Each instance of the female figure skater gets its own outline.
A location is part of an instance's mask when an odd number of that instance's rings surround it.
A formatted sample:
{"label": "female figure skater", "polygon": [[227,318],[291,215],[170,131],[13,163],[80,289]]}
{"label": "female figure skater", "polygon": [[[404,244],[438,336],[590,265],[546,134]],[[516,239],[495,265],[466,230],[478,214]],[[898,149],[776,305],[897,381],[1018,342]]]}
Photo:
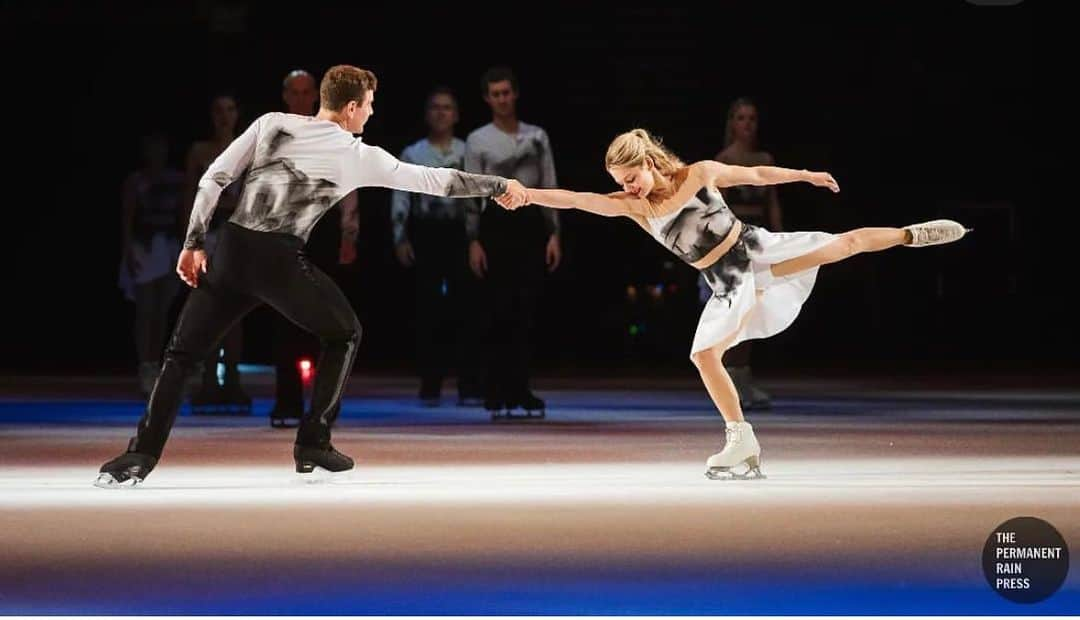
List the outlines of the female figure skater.
{"label": "female figure skater", "polygon": [[[897,228],[862,228],[839,234],[820,232],[774,232],[740,221],[726,205],[718,189],[738,185],[766,186],[794,182],[806,182],[838,192],[840,187],[829,173],[766,166],[738,167],[708,160],[686,165],[643,130],[637,129],[618,135],[606,151],[605,168],[623,191],[606,195],[555,189],[528,189],[528,203],[555,208],[575,208],[603,216],[628,216],[677,256],[702,272],[713,292],[702,313],[691,349],[691,358],[698,369],[707,390],[726,423],[726,442],[722,451],[708,458],[706,475],[712,479],[764,477],[760,468],[761,449],[750,424],[744,420],[738,393],[722,362],[724,352],[742,341],[769,337],[783,331],[793,322],[812,289],[819,266],[843,260],[860,253],[880,251],[897,246],[919,247],[956,241],[969,231],[952,220],[938,220]],[[498,200],[506,209],[514,206],[506,198]]]}

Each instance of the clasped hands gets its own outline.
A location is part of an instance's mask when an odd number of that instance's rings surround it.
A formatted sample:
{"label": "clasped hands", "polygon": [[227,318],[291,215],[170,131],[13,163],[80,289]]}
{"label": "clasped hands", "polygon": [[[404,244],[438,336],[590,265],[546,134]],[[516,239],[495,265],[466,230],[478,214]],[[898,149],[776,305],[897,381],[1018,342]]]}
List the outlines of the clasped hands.
{"label": "clasped hands", "polygon": [[507,185],[507,191],[494,199],[499,205],[508,210],[514,210],[530,203],[528,189],[518,181],[511,179]]}

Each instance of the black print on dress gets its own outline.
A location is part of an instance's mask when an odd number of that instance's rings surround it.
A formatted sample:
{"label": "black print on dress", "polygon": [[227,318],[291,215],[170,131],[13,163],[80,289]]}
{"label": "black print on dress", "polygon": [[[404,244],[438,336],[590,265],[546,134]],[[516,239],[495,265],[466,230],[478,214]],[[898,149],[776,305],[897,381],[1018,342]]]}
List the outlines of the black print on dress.
{"label": "black print on dress", "polygon": [[707,282],[713,292],[714,297],[731,305],[733,295],[740,285],[751,267],[750,252],[761,250],[761,245],[757,227],[745,224],[739,239],[725,255],[715,263],[702,271]]}

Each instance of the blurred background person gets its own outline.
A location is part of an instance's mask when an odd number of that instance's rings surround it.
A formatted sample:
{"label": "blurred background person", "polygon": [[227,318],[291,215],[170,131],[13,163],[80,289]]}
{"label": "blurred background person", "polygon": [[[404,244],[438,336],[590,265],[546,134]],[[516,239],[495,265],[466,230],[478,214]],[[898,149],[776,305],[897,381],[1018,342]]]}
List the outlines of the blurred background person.
{"label": "blurred background person", "polygon": [[[249,411],[252,401],[241,386],[238,367],[243,348],[243,324],[237,322],[203,363],[200,389],[192,397],[192,406],[197,410],[211,409]],[[196,142],[190,147],[187,157],[184,210],[183,220],[186,226],[199,180],[209,166],[236,137],[239,112],[236,98],[229,94],[218,94],[211,99],[210,112],[213,133],[209,139]],[[242,183],[234,182],[223,190],[208,229],[205,248],[211,265],[221,227],[234,213],[242,188]],[[219,361],[224,367],[224,374],[219,385],[218,370]]]}
{"label": "blurred background person", "polygon": [[[467,217],[470,268],[481,281],[483,302],[477,315],[483,319],[484,343],[487,356],[484,406],[493,413],[510,412],[519,407],[529,412],[545,410],[545,403],[530,390],[530,368],[535,315],[546,272],[555,271],[561,260],[558,215],[552,209],[531,205],[512,211],[502,210],[495,202],[474,201]],[[465,168],[467,172],[499,175],[513,178],[530,187],[554,189],[557,185],[552,146],[544,128],[518,120],[516,105],[519,95],[519,85],[514,73],[508,67],[494,67],[484,73],[481,83],[483,97],[492,112],[492,121],[470,133],[466,141]]]}
{"label": "blurred background person", "polygon": [[179,291],[181,281],[174,272],[183,225],[184,172],[169,166],[169,142],[165,134],[153,133],[142,138],[142,166],[127,177],[122,188],[122,253],[120,275],[120,285],[128,299],[134,302],[135,313],[133,333],[137,355],[139,385],[143,396],[148,397],[160,368],[172,305]]}
{"label": "blurred background person", "polygon": [[[391,217],[395,255],[402,266],[414,270],[415,287],[417,368],[420,378],[419,396],[424,405],[435,406],[439,404],[443,382],[453,364],[458,372],[458,405],[469,404],[480,395],[474,367],[463,367],[460,334],[463,318],[462,299],[468,280],[466,257],[465,210],[466,200],[398,191],[392,194]],[[425,112],[428,135],[406,147],[398,158],[403,161],[426,166],[464,169],[466,143],[453,134],[459,118],[458,104],[453,92],[445,87],[437,87],[427,96]]]}
{"label": "blurred background person", "polygon": [[286,111],[293,114],[312,116],[316,113],[319,95],[317,82],[313,75],[303,69],[296,69],[289,72],[282,81],[282,98],[286,105]]}
{"label": "blurred background person", "polygon": [[[773,155],[760,149],[758,138],[758,109],[750,98],[742,97],[732,102],[728,110],[724,135],[724,149],[713,158],[725,164],[744,166],[770,166],[775,164]],[[722,190],[725,201],[736,215],[745,223],[763,227],[774,232],[782,232],[782,214],[775,186],[755,186],[745,185],[729,187]],[[766,409],[771,407],[771,397],[755,383],[751,366],[752,341],[746,341],[726,351],[724,358],[724,363],[732,380],[735,384],[743,409]],[[706,283],[699,281],[705,300],[710,290]]]}

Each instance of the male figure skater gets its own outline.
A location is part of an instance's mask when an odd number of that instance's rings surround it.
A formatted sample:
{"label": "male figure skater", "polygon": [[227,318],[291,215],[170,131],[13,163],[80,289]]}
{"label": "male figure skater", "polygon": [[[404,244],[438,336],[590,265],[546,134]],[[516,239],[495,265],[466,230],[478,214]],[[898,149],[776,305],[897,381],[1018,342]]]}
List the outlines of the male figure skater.
{"label": "male figure skater", "polygon": [[[200,180],[184,245],[176,269],[182,280],[194,288],[179,318],[145,412],[125,452],[101,467],[96,486],[133,486],[145,479],[157,464],[180,405],[183,378],[227,329],[260,303],[266,303],[321,339],[322,348],[311,406],[300,423],[293,451],[297,473],[308,474],[320,469],[335,473],[353,468],[353,460],[332,447],[330,433],[360,340],[361,325],[344,295],[331,279],[310,263],[300,251],[317,220],[347,193],[359,187],[376,186],[451,197],[498,197],[520,206],[526,194],[521,183],[501,177],[402,163],[383,149],[364,144],[358,136],[372,113],[377,78],[369,71],[342,64],[327,71],[320,86],[321,106],[315,118],[274,112],[261,116],[216,159]],[[250,165],[240,202],[226,227],[210,262],[202,248],[208,223],[222,189]]]}

